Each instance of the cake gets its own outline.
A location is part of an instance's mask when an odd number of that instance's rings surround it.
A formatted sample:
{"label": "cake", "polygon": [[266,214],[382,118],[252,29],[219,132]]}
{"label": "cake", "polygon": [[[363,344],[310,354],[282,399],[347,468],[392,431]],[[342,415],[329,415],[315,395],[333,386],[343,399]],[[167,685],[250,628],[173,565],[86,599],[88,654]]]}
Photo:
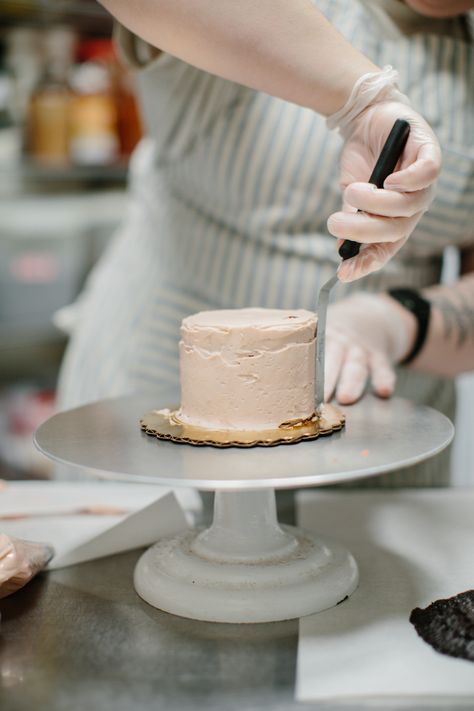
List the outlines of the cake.
{"label": "cake", "polygon": [[209,430],[222,430],[257,431],[274,429],[285,423],[310,419],[315,413],[315,348],[316,314],[303,310],[276,310],[256,308],[200,312],[184,319],[181,328],[180,354],[181,406],[176,416],[180,422]]}

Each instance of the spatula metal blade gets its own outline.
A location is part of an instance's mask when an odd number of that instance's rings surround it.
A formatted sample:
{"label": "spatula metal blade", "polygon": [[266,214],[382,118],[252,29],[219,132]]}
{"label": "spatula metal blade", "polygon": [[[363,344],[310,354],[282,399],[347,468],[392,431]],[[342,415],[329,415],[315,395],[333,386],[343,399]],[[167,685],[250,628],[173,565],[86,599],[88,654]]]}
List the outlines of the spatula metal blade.
{"label": "spatula metal blade", "polygon": [[315,410],[318,415],[324,402],[325,370],[325,350],[327,313],[330,291],[338,281],[337,272],[333,277],[328,280],[321,288],[318,296],[317,311],[318,316],[316,338],[316,405]]}

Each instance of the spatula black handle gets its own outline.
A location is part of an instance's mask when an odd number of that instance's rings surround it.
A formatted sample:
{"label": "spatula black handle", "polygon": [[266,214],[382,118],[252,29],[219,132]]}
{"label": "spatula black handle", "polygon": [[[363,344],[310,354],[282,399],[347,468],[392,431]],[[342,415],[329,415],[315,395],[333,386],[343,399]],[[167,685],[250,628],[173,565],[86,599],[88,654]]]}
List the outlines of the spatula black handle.
{"label": "spatula black handle", "polygon": [[[384,181],[394,170],[396,165],[402,154],[407,141],[410,129],[410,125],[405,119],[397,119],[394,124],[380,154],[376,164],[368,182],[377,186],[377,188],[383,188]],[[345,240],[339,248],[339,254],[343,260],[356,256],[359,252],[361,244],[358,242],[350,240]]]}

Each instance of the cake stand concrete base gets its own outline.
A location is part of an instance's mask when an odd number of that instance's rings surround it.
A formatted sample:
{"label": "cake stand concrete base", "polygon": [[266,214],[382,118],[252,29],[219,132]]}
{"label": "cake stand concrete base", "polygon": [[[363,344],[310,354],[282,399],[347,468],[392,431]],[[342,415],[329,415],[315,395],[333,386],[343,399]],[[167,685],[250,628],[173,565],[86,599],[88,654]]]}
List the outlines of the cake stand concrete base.
{"label": "cake stand concrete base", "polygon": [[216,492],[213,524],[208,529],[188,531],[160,541],[143,555],[136,566],[134,580],[137,593],[151,605],[180,616],[206,621],[236,623],[252,623],[285,620],[310,614],[334,606],[354,591],[358,582],[357,564],[349,552],[339,545],[298,528],[278,525],[274,490],[233,492]]}

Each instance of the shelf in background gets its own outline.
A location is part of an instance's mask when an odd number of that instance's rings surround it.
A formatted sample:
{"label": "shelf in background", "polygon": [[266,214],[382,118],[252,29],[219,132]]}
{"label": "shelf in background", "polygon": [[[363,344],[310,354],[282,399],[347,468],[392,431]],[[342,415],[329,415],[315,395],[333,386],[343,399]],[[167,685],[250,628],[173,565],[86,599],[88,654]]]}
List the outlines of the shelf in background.
{"label": "shelf in background", "polygon": [[28,348],[35,344],[47,345],[52,344],[63,344],[67,339],[66,335],[52,324],[43,324],[36,326],[32,323],[26,323],[19,326],[12,324],[6,324],[2,322],[0,325],[0,353],[5,353],[13,351],[19,348]]}
{"label": "shelf in background", "polygon": [[0,349],[0,389],[26,381],[54,384],[56,380],[59,367],[67,341],[65,334],[53,329],[32,329],[27,332],[13,329],[0,327],[0,341],[2,345]]}
{"label": "shelf in background", "polygon": [[2,4],[2,27],[21,25],[41,24],[43,22],[64,22],[73,23],[78,29],[86,28],[98,34],[110,34],[113,22],[111,16],[96,0],[4,0]]}
{"label": "shelf in background", "polygon": [[79,182],[86,183],[125,183],[128,169],[128,162],[120,163],[108,166],[79,166],[49,167],[43,166],[30,162],[24,161],[14,168],[4,169],[0,167],[0,180],[12,177],[12,172],[15,177],[34,182],[63,183]]}

